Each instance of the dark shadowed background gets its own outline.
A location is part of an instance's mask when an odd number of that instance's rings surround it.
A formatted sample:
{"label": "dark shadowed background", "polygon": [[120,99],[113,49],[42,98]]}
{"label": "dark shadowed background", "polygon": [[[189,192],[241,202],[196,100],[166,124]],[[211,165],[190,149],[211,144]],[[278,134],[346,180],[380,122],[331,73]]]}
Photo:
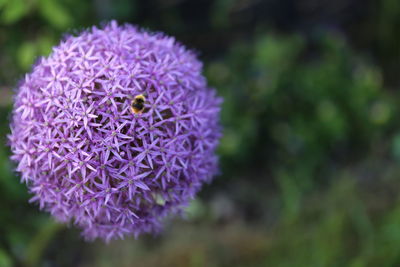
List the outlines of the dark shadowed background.
{"label": "dark shadowed background", "polygon": [[[175,266],[179,267],[222,266],[400,266],[400,1],[396,0],[197,0],[90,0],[0,0],[0,117],[0,236],[0,266]],[[82,240],[77,229],[55,223],[47,213],[40,212],[37,205],[28,203],[29,196],[25,185],[20,183],[9,160],[9,149],[6,144],[13,89],[39,56],[47,55],[65,33],[76,33],[92,25],[99,25],[111,19],[136,24],[151,30],[164,31],[198,52],[204,64],[204,74],[224,99],[222,115],[224,135],[218,152],[221,160],[221,175],[204,188],[188,209],[186,219],[176,218],[167,221],[165,229],[159,236],[143,236],[136,240],[131,238],[106,245],[99,241],[87,243]]]}

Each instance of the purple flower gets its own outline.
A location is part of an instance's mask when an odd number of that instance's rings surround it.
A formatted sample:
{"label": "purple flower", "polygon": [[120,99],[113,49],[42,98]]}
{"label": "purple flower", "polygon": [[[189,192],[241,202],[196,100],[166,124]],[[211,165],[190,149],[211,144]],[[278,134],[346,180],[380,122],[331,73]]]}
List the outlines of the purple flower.
{"label": "purple flower", "polygon": [[89,241],[99,237],[108,241],[129,234],[137,235],[141,233],[159,231],[163,217],[180,211],[196,193],[204,182],[209,182],[217,171],[217,159],[215,152],[220,136],[219,115],[221,99],[216,96],[216,91],[208,87],[201,73],[202,65],[193,53],[171,38],[159,33],[150,33],[130,25],[118,26],[115,21],[100,29],[95,27],[75,37],[70,36],[54,49],[50,57],[40,59],[31,73],[26,75],[16,94],[11,127],[10,142],[13,155],[12,159],[18,163],[17,168],[33,195],[32,201],[36,201],[60,221],[66,222],[71,221],[83,229],[83,234]]}

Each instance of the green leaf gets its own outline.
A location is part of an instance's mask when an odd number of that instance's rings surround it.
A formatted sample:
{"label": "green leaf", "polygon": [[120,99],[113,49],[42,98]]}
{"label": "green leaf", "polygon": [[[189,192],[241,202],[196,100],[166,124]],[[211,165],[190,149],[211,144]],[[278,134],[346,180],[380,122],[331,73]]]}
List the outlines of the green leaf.
{"label": "green leaf", "polygon": [[[31,5],[25,4],[23,0],[13,0],[5,3],[5,5],[3,11],[1,15],[1,19],[4,23],[8,24],[12,24],[17,22],[18,21],[23,18],[23,16],[27,14],[29,10],[30,6]],[[0,0],[0,8],[1,6],[1,1],[3,0]]]}
{"label": "green leaf", "polygon": [[9,0],[0,0],[0,8],[1,8],[8,2],[6,1],[11,1]]}
{"label": "green leaf", "polygon": [[11,258],[7,255],[5,251],[0,248],[0,266],[5,267],[9,267],[13,266],[12,263],[12,262]]}
{"label": "green leaf", "polygon": [[52,51],[52,47],[56,44],[55,38],[50,34],[45,34],[39,38],[37,43],[40,56],[41,55],[48,55]]}
{"label": "green leaf", "polygon": [[68,27],[72,24],[72,18],[65,8],[58,2],[54,0],[40,0],[39,5],[40,12],[45,19],[53,26],[57,28],[62,30],[67,28]]}
{"label": "green leaf", "polygon": [[18,62],[21,68],[23,68],[25,70],[29,69],[29,68],[34,61],[34,60],[37,55],[36,46],[34,43],[30,42],[26,42],[26,43],[21,44],[18,50],[17,55]]}
{"label": "green leaf", "polygon": [[26,266],[37,266],[42,258],[44,251],[56,234],[60,230],[65,226],[56,222],[49,218],[46,223],[43,224],[41,228],[34,237],[28,245],[26,253]]}

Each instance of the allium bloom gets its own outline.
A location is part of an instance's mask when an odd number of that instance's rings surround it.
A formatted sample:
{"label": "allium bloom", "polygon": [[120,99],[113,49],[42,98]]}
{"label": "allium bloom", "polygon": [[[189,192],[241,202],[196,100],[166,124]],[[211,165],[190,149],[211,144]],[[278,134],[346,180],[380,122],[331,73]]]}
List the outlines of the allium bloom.
{"label": "allium bloom", "polygon": [[[83,235],[90,240],[100,237],[108,241],[129,234],[137,235],[144,232],[153,232],[160,229],[161,218],[180,211],[201,187],[204,182],[210,181],[217,171],[217,159],[215,151],[220,135],[219,118],[220,100],[213,89],[209,88],[201,73],[202,65],[193,53],[171,38],[159,33],[150,33],[130,25],[118,26],[115,21],[100,29],[95,27],[75,37],[69,36],[55,48],[49,58],[42,58],[21,83],[16,94],[11,126],[10,142],[14,160],[18,163],[17,169],[33,195],[32,201],[39,202],[40,208],[48,211],[59,220],[65,222],[72,221],[83,230]],[[136,108],[134,101],[138,96],[143,100]]]}

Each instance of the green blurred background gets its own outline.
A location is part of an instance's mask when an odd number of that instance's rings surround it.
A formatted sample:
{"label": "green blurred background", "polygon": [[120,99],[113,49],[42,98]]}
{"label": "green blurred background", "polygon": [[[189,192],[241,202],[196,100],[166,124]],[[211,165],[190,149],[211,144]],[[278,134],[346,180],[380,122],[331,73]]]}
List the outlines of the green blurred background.
{"label": "green blurred background", "polygon": [[[191,0],[60,0],[0,0],[0,142],[5,145],[0,146],[0,266],[175,266],[179,267],[222,266],[400,266],[400,91],[400,1],[396,0]],[[25,185],[21,184],[9,159],[9,150],[6,145],[13,90],[38,56],[48,55],[52,48],[65,33],[75,33],[94,24],[98,25],[111,19],[137,24],[149,29],[163,31],[197,50],[205,64],[204,72],[212,86],[224,97],[222,116],[224,135],[218,152],[221,159],[221,175],[204,188],[188,209],[186,219],[177,218],[167,221],[165,231],[158,236],[144,236],[136,240],[131,238],[106,245],[99,241],[87,243],[82,240],[77,229],[55,223],[49,215],[39,211],[37,205],[28,203],[29,196]]]}

